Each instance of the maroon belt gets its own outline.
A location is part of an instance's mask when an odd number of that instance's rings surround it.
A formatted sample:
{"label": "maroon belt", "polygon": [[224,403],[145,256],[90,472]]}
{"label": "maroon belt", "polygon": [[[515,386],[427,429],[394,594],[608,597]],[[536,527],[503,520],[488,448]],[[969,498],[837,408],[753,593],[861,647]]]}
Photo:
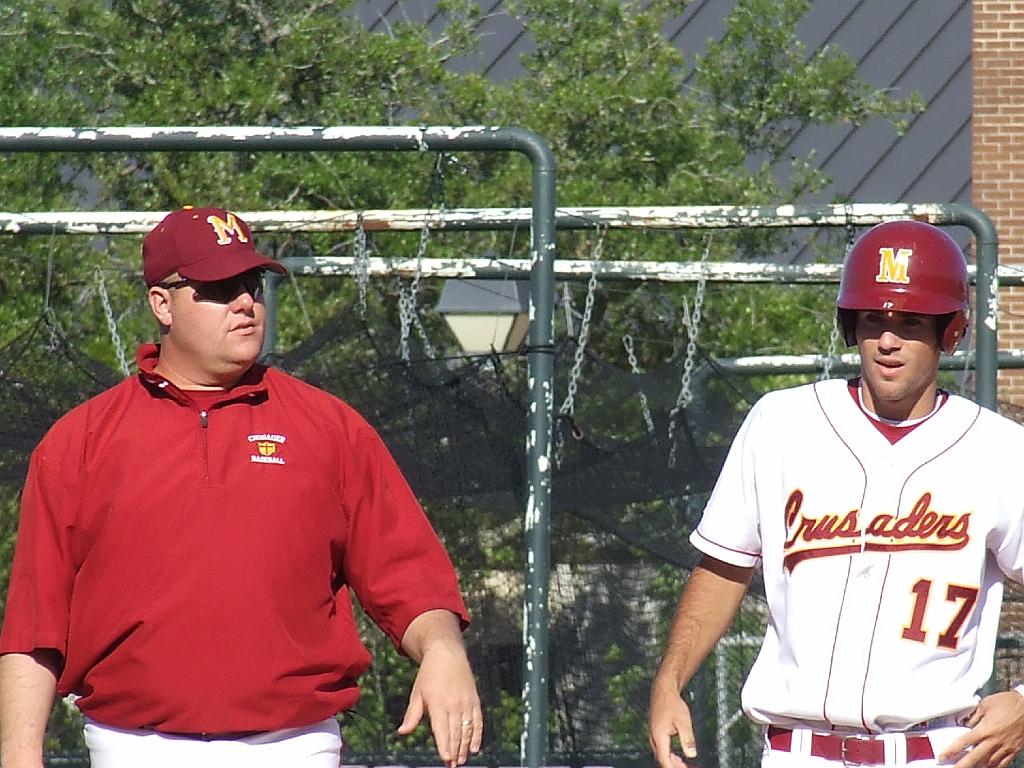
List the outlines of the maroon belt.
{"label": "maroon belt", "polygon": [[176,732],[168,732],[160,731],[161,735],[182,738],[204,741],[237,740],[248,738],[266,733],[266,731],[250,731],[210,733]]}
{"label": "maroon belt", "polygon": [[[848,735],[813,733],[811,737],[810,755],[842,762],[848,765],[882,765],[886,764],[884,743],[879,736]],[[905,735],[907,762],[934,758],[934,753],[929,738],[924,735]],[[774,750],[792,752],[792,730],[769,725],[767,733],[770,748]]]}

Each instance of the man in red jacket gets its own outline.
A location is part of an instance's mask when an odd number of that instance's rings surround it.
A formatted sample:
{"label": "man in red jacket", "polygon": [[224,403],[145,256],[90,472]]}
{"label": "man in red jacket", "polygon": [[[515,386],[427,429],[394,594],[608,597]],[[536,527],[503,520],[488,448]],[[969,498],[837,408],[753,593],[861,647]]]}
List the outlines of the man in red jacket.
{"label": "man in red jacket", "polygon": [[142,242],[148,304],[160,327],[160,345],[143,345],[136,356],[140,373],[70,411],[53,426],[33,454],[22,500],[21,520],[0,646],[0,755],[4,768],[41,767],[44,730],[55,693],[77,697],[93,768],[179,767],[337,768],[341,744],[335,715],[358,700],[357,678],[371,663],[353,619],[349,590],[399,649],[420,664],[399,734],[409,734],[427,713],[440,758],[451,768],[481,749],[482,721],[479,699],[460,634],[469,621],[452,564],[378,433],[342,401],[279,371],[257,364],[264,338],[263,271],[285,274],[285,268],[255,251],[249,227],[236,214],[216,208],[185,208],[169,214]]}

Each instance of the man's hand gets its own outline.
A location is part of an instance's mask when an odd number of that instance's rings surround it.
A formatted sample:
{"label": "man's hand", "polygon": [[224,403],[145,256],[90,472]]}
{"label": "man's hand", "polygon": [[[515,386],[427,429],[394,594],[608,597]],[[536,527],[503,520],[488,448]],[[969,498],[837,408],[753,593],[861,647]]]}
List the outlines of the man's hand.
{"label": "man's hand", "polygon": [[676,610],[665,651],[651,688],[649,734],[650,746],[661,768],[683,768],[688,764],[672,751],[672,739],[677,736],[685,759],[691,760],[697,756],[690,711],[680,693],[734,617],[754,571],[753,567],[736,566],[705,556],[691,574]]}
{"label": "man's hand", "polygon": [[971,729],[953,742],[938,756],[940,764],[958,758],[954,768],[1007,768],[1015,756],[1024,746],[1024,698],[1014,690],[991,695],[982,699],[964,724]]}
{"label": "man's hand", "polygon": [[650,705],[649,740],[651,748],[661,768],[684,768],[687,764],[680,756],[672,751],[672,739],[677,736],[685,759],[694,759],[697,754],[690,710],[671,681],[656,678],[652,686]]}
{"label": "man's hand", "polygon": [[439,756],[448,768],[464,764],[470,755],[480,752],[483,733],[482,711],[474,680],[462,641],[457,618],[450,611],[439,610],[423,613],[411,623],[403,638],[403,647],[420,666],[414,682],[403,721],[397,730],[400,735],[408,735],[418,726],[424,713],[428,715]]}

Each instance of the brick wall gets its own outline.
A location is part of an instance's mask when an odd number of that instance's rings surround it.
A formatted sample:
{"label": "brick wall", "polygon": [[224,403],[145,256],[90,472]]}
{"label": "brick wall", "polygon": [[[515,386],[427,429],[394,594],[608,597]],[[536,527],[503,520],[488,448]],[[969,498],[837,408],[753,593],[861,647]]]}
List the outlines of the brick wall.
{"label": "brick wall", "polygon": [[[1024,0],[973,0],[972,70],[973,100],[972,129],[972,204],[993,218],[999,237],[999,259],[1002,264],[1024,264]],[[1000,293],[999,349],[1024,348],[1024,288],[1003,288]],[[999,377],[999,400],[1024,406],[1024,371],[1003,371]]]}

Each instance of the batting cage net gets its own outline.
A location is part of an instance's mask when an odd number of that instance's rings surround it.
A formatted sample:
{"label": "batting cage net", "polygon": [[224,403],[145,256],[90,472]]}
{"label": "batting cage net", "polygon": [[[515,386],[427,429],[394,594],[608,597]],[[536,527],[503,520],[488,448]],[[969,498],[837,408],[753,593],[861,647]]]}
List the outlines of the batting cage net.
{"label": "batting cage net", "polygon": [[[696,559],[688,541],[733,435],[758,393],[747,379],[724,373],[679,324],[676,338],[645,339],[614,320],[608,307],[582,311],[583,287],[560,286],[577,309],[560,319],[555,352],[556,381],[550,596],[548,764],[570,766],[650,766],[645,723],[649,686],[680,591]],[[372,280],[358,297],[350,279],[336,311],[268,361],[348,401],[380,431],[445,543],[459,571],[474,622],[465,636],[484,703],[486,748],[471,764],[494,766],[518,765],[523,724],[524,643],[522,626],[527,414],[530,406],[523,352],[469,356],[458,353],[440,318],[409,309],[407,280]],[[18,496],[31,450],[54,420],[75,405],[122,379],[134,342],[117,321],[141,309],[111,311],[105,301],[89,325],[44,307],[36,323],[0,349],[0,502],[3,506],[4,563],[9,563]],[[756,581],[728,636],[718,646],[689,688],[704,768],[752,766],[760,762],[761,736],[739,710],[739,690],[760,643],[766,617],[762,589]],[[396,737],[415,670],[370,623],[359,617],[375,664],[362,680],[363,697],[355,711],[341,715],[348,765],[437,765],[427,728],[405,738]],[[63,701],[55,707],[48,744],[50,766],[87,765],[73,706]],[[1010,599],[999,675],[1005,680],[1020,673],[1013,641],[1018,602]],[[120,355],[97,354],[98,340],[109,335],[120,348]],[[436,298],[437,286],[423,286],[420,307]],[[640,345],[660,344],[660,354],[639,354]],[[828,307],[833,287],[822,289]]]}
{"label": "batting cage net", "polygon": [[[671,613],[694,554],[686,541],[733,433],[754,396],[743,381],[727,378],[698,353],[691,365],[689,405],[677,408],[684,367],[684,343],[659,369],[633,373],[625,358],[611,362],[566,337],[555,352],[559,399],[554,441],[550,654],[550,763],[569,765],[646,763],[645,717],[649,682]],[[517,765],[522,722],[523,650],[522,621],[527,393],[524,357],[519,354],[470,356],[429,354],[415,332],[406,340],[386,285],[363,305],[351,301],[294,347],[274,356],[269,362],[347,400],[380,431],[456,562],[474,621],[466,637],[484,702],[487,751],[477,759],[492,764]],[[6,435],[0,446],[0,480],[5,506],[14,507],[32,449],[57,416],[123,378],[123,372],[89,354],[97,329],[63,327],[52,313],[43,313],[33,327],[0,350],[0,414]],[[376,661],[362,681],[365,695],[356,711],[342,716],[349,763],[437,763],[424,728],[413,738],[398,741],[393,735],[403,713],[414,669],[365,621],[365,639]],[[701,725],[706,738],[715,740],[717,702]],[[702,677],[703,695],[714,697],[714,681]],[[745,670],[729,668],[731,692]],[[572,377],[574,401],[563,403]],[[756,649],[737,648],[744,658]]]}

